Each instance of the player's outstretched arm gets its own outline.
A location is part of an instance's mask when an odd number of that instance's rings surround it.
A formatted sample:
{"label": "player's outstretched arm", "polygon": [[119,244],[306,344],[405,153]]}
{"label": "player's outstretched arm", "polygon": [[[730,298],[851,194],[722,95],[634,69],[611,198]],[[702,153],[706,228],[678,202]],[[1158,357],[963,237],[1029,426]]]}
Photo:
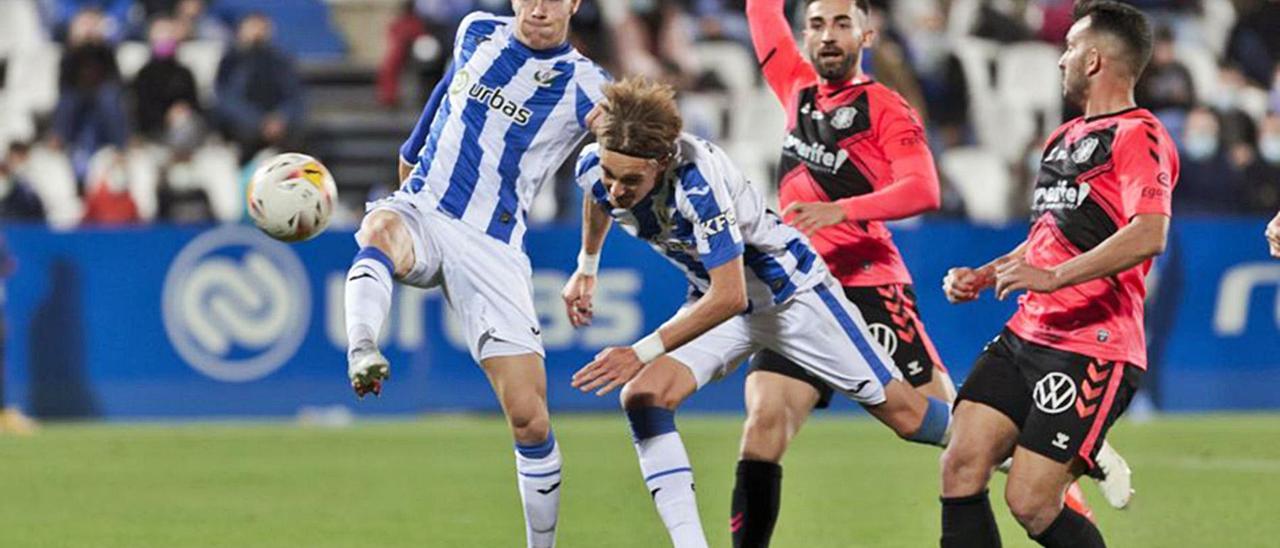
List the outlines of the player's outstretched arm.
{"label": "player's outstretched arm", "polygon": [[950,269],[944,279],[943,284],[944,293],[949,302],[956,304],[976,300],[983,290],[994,285],[996,281],[996,272],[1000,265],[1019,260],[1025,255],[1027,242],[1023,241],[1011,251],[978,268],[958,267]]}
{"label": "player's outstretched arm", "polygon": [[811,65],[803,57],[792,33],[790,24],[784,12],[785,0],[746,0],[746,11],[752,42],[765,79],[780,101],[785,105],[791,100],[791,95],[798,83],[806,84],[817,77]]}
{"label": "player's outstretched arm", "polygon": [[1276,258],[1280,258],[1280,212],[1268,225],[1265,233],[1269,246],[1271,255]]}
{"label": "player's outstretched arm", "polygon": [[1162,214],[1151,213],[1138,215],[1128,224],[1094,248],[1051,269],[1040,269],[1029,264],[1022,258],[999,265],[996,270],[996,287],[997,297],[1002,300],[1011,293],[1024,289],[1035,292],[1047,293],[1125,271],[1163,252],[1166,246],[1169,217]]}
{"label": "player's outstretched arm", "polygon": [[593,314],[592,299],[597,277],[599,258],[606,237],[613,219],[589,196],[584,196],[583,209],[583,231],[581,248],[578,258],[577,269],[565,286],[561,295],[566,308],[566,313],[575,328],[590,324]]}
{"label": "player's outstretched arm", "polygon": [[603,395],[625,384],[635,377],[646,364],[703,334],[747,308],[746,285],[742,260],[739,256],[709,270],[710,288],[695,304],[671,319],[656,331],[630,347],[613,347],[605,349],[589,364],[575,373],[571,385],[585,392],[596,390],[596,395]]}
{"label": "player's outstretched arm", "polygon": [[398,172],[401,183],[409,177],[429,134],[431,126],[447,89],[450,85],[454,72],[451,64],[445,74],[437,84],[424,107],[419,119],[410,135],[402,145],[399,152]]}

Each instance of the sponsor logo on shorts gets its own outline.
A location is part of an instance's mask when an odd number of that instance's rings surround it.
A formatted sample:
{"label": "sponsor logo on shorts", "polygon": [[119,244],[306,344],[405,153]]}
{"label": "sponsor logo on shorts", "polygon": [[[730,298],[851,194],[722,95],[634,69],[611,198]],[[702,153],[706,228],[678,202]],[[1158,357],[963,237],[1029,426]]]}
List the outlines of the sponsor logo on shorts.
{"label": "sponsor logo on shorts", "polygon": [[1051,372],[1042,378],[1035,386],[1033,392],[1033,399],[1037,408],[1041,411],[1048,414],[1058,414],[1068,409],[1074,404],[1077,397],[1077,390],[1074,382],[1068,375],[1058,372]]}
{"label": "sponsor logo on shorts", "polygon": [[872,337],[889,356],[893,356],[895,354],[899,344],[898,337],[893,328],[883,323],[875,323],[868,326],[870,332]]}
{"label": "sponsor logo on shorts", "polygon": [[1058,431],[1055,435],[1055,441],[1052,442],[1052,445],[1062,450],[1068,450],[1068,444],[1070,440],[1070,436],[1066,434]]}

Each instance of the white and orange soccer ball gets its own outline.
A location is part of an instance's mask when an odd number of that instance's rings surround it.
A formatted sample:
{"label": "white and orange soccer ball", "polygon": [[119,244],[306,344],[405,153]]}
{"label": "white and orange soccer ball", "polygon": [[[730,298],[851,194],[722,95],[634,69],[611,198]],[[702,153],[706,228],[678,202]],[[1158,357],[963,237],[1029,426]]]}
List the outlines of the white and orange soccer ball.
{"label": "white and orange soccer ball", "polygon": [[298,153],[284,153],[271,158],[262,163],[253,175],[247,189],[248,211],[255,225],[266,234],[278,240],[292,242],[307,240],[321,233],[328,226],[337,198],[337,191],[335,181],[327,168],[313,157]]}

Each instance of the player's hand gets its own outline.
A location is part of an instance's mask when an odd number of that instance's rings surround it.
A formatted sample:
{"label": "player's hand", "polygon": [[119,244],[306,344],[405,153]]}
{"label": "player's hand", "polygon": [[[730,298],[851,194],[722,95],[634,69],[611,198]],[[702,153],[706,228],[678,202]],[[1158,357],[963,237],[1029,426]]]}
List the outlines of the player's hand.
{"label": "player's hand", "polygon": [[571,383],[573,387],[585,392],[596,390],[596,395],[601,396],[615,389],[624,385],[637,375],[645,365],[639,358],[631,347],[610,347],[597,354],[594,360],[574,374]]}
{"label": "player's hand", "polygon": [[586,127],[590,132],[595,133],[597,125],[602,118],[606,113],[606,105],[603,100],[595,105],[585,118]]}
{"label": "player's hand", "polygon": [[999,300],[1003,300],[1012,293],[1020,290],[1024,290],[1040,293],[1050,293],[1062,287],[1053,272],[1030,265],[1022,258],[1017,258],[1000,264],[996,269],[996,295]]}
{"label": "player's hand", "polygon": [[956,304],[972,301],[977,299],[982,290],[992,285],[995,281],[994,270],[990,269],[976,269],[965,267],[950,268],[943,280],[944,293],[949,302]]}
{"label": "player's hand", "polygon": [[794,202],[785,209],[783,213],[784,218],[789,218],[792,225],[807,235],[811,235],[819,229],[845,222],[847,218],[844,210],[840,204],[832,202]]}
{"label": "player's hand", "polygon": [[1265,232],[1272,257],[1280,258],[1280,212],[1268,225]]}
{"label": "player's hand", "polygon": [[576,328],[590,324],[593,316],[592,299],[596,282],[597,276],[584,274],[576,271],[563,288],[561,296],[564,302],[566,313],[572,325]]}

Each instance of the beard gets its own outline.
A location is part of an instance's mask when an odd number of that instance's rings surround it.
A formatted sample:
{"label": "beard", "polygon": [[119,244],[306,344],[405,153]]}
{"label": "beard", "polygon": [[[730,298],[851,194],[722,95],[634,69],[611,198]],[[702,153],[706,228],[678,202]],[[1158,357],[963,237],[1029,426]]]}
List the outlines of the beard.
{"label": "beard", "polygon": [[852,73],[853,66],[856,59],[855,55],[845,52],[841,57],[837,58],[828,57],[824,58],[817,55],[812,55],[810,60],[819,75],[824,79],[830,81],[840,81],[848,79]]}
{"label": "beard", "polygon": [[1064,99],[1070,104],[1083,108],[1087,97],[1088,79],[1081,76],[1073,77],[1069,74],[1064,76]]}

